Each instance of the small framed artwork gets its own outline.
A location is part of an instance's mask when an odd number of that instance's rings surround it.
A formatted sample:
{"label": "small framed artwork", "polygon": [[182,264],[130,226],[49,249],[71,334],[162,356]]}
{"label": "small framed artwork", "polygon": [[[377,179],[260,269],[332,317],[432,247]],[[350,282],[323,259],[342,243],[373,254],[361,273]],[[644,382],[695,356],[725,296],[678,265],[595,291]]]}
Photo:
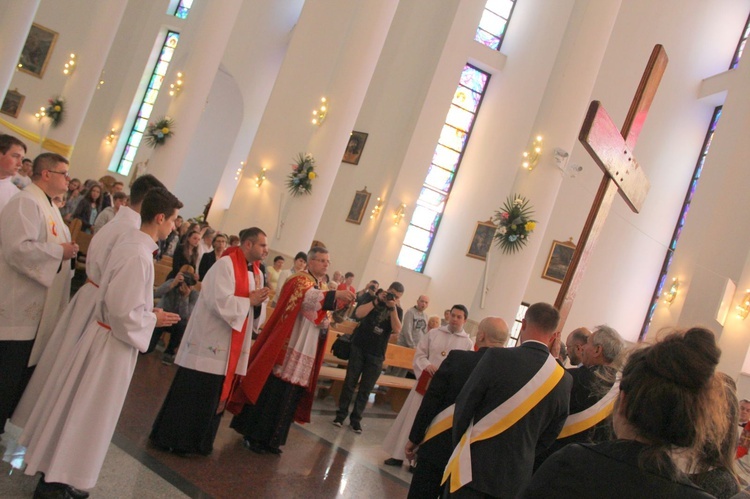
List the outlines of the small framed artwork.
{"label": "small framed artwork", "polygon": [[497,226],[490,221],[483,222],[478,222],[471,242],[467,254],[467,256],[481,260],[486,262],[486,256],[491,247],[494,236]]}
{"label": "small framed artwork", "polygon": [[342,161],[351,164],[356,165],[358,164],[368,136],[368,134],[363,132],[353,131],[350,136]]}
{"label": "small framed artwork", "polygon": [[19,114],[25,99],[25,96],[21,94],[16,90],[8,90],[0,108],[1,113],[17,118]]}
{"label": "small framed artwork", "polygon": [[35,23],[33,23],[26,40],[19,60],[18,69],[23,72],[42,78],[54,48],[58,35],[58,33]]}
{"label": "small framed artwork", "polygon": [[356,191],[353,201],[346,219],[347,222],[357,224],[361,224],[368,203],[371,195],[366,189],[360,191]]}
{"label": "small framed artwork", "polygon": [[554,240],[542,275],[543,278],[557,282],[562,283],[569,267],[571,263],[576,246],[571,241],[565,242]]}

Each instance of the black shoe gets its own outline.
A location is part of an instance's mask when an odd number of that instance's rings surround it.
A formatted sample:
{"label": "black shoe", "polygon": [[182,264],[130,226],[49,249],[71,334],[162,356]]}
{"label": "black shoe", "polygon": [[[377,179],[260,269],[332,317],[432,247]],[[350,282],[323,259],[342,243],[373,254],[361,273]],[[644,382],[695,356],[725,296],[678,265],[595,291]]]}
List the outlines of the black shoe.
{"label": "black shoe", "polygon": [[269,453],[272,454],[281,456],[280,455],[284,452],[278,447],[273,447],[269,445],[264,445],[265,450]]}
{"label": "black shoe", "polygon": [[46,482],[42,476],[38,483],[34,493],[34,499],[85,499],[89,497],[89,493],[66,484],[53,482]]}
{"label": "black shoe", "polygon": [[337,418],[331,423],[335,426],[339,428],[343,427],[343,424],[344,420],[342,419]]}
{"label": "black shoe", "polygon": [[350,425],[351,428],[355,433],[360,434],[363,432],[362,428],[359,422],[351,422]]}
{"label": "black shoe", "polygon": [[266,454],[268,451],[266,447],[259,443],[247,438],[243,439],[243,445],[251,451],[257,454]]}
{"label": "black shoe", "polygon": [[399,459],[391,458],[384,460],[384,464],[390,466],[400,466],[403,464],[403,460]]}

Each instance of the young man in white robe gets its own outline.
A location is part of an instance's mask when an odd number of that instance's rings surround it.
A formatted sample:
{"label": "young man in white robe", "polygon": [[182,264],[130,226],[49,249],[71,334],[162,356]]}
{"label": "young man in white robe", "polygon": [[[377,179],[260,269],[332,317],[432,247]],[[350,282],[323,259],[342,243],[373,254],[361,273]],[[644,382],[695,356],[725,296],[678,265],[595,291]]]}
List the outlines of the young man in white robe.
{"label": "young man in white robe", "polygon": [[13,178],[21,168],[23,159],[27,149],[24,143],[18,139],[10,135],[1,134],[0,137],[0,213],[13,195],[18,193],[19,189],[13,182]]}
{"label": "young man in white robe", "polygon": [[148,174],[137,177],[131,188],[129,206],[122,206],[117,212],[115,218],[95,234],[89,246],[86,258],[86,283],[79,289],[63,312],[49,337],[48,346],[42,354],[22,397],[11,418],[11,423],[25,429],[29,422],[29,416],[38,400],[46,398],[60,389],[51,383],[45,393],[41,393],[53,368],[73,351],[78,340],[92,319],[98,300],[98,291],[106,263],[118,238],[124,233],[141,227],[140,209],[146,194],[154,188],[164,188],[163,184],[152,175]]}
{"label": "young man in white robe", "polygon": [[254,227],[240,232],[240,246],[227,249],[205,275],[198,300],[189,321],[175,361],[179,368],[152,429],[150,440],[156,447],[173,452],[210,455],[223,411],[236,378],[246,373],[252,335],[265,321],[265,307],[271,290],[266,286],[260,263],[268,254],[267,236],[261,229]]}
{"label": "young man in white robe", "polygon": [[145,197],[141,212],[142,228],[129,230],[119,238],[108,260],[99,285],[97,306],[93,317],[71,354],[55,367],[49,378],[48,384],[61,379],[60,390],[35,406],[30,418],[37,421],[33,432],[25,429],[18,441],[27,447],[25,458],[27,475],[43,472],[35,493],[43,497],[86,497],[87,493],[78,489],[92,489],[95,485],[126,396],[139,351],[146,352],[154,326],[167,326],[179,321],[179,315],[153,308],[153,252],[158,248],[156,241],[167,236],[173,228],[174,220],[182,203],[165,189],[153,189]]}
{"label": "young man in white robe", "polygon": [[43,153],[34,160],[33,183],[13,197],[0,215],[0,281],[3,290],[0,294],[0,433],[2,433],[7,419],[12,413],[46,345],[49,336],[69,297],[71,276],[71,261],[79,248],[71,241],[70,234],[51,198],[64,194],[68,188],[68,160],[54,153]]}
{"label": "young man in white robe", "polygon": [[405,447],[408,441],[412,426],[426,390],[428,381],[435,373],[451,350],[471,350],[475,345],[463,328],[468,316],[468,309],[462,305],[454,305],[450,311],[450,318],[448,324],[432,330],[422,337],[417,346],[413,363],[415,375],[418,381],[417,385],[412,389],[396,419],[390,429],[383,442],[383,448],[391,457],[383,463],[390,466],[401,466],[405,458]]}

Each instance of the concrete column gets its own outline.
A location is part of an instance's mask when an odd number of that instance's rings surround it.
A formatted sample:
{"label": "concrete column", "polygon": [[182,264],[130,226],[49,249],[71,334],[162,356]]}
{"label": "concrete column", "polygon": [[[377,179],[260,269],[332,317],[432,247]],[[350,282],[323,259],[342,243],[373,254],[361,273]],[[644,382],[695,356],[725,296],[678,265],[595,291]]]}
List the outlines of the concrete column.
{"label": "concrete column", "polygon": [[2,51],[2,57],[0,57],[0,96],[4,97],[8,90],[22,50],[39,4],[41,0],[3,0],[0,4],[3,13],[0,17],[0,47]]}

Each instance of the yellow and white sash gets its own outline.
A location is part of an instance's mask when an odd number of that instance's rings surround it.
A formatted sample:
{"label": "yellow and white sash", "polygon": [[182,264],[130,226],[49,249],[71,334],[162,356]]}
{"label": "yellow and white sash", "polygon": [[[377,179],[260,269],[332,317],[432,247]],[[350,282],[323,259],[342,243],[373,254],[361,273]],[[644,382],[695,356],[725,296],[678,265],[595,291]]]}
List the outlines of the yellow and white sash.
{"label": "yellow and white sash", "polygon": [[550,354],[547,359],[536,374],[516,393],[485,416],[476,424],[472,421],[453,452],[443,475],[442,484],[450,477],[450,493],[454,492],[468,483],[472,481],[471,457],[470,448],[472,443],[495,437],[512,426],[526,415],[542,400],[551,392],[563,377],[565,371]]}
{"label": "yellow and white sash", "polygon": [[613,409],[614,403],[619,393],[619,380],[617,380],[603,398],[592,406],[580,412],[569,415],[557,440],[568,437],[587,430],[593,427],[605,419],[612,413]]}
{"label": "yellow and white sash", "polygon": [[453,418],[455,408],[455,404],[452,404],[439,413],[434,417],[427,430],[422,442],[423,443],[447,430],[452,430]]}

